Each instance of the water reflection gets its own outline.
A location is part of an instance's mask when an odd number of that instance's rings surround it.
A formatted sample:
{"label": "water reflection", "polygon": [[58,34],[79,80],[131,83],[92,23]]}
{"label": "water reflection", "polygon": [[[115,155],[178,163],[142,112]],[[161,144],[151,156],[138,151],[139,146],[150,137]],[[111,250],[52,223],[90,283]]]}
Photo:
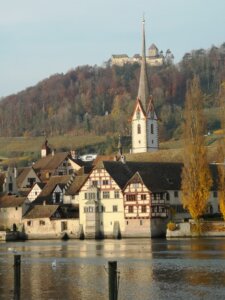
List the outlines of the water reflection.
{"label": "water reflection", "polygon": [[[170,240],[128,239],[126,240],[82,241],[29,241],[21,243],[0,243],[0,299],[12,299],[13,291],[13,255],[7,248],[14,248],[22,257],[22,284],[21,288],[22,300],[38,299],[85,299],[108,299],[108,284],[107,263],[110,259],[118,261],[118,269],[120,273],[119,294],[119,299],[125,300],[162,299],[224,299],[225,290],[224,286],[225,280],[223,263],[225,252],[224,239],[190,239]],[[52,263],[56,259],[56,268],[52,268]]]}

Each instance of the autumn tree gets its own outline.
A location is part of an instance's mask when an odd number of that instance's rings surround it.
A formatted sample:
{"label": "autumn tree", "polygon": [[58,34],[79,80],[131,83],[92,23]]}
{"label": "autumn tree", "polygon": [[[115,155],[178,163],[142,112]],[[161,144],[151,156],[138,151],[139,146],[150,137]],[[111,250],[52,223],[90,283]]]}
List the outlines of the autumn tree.
{"label": "autumn tree", "polygon": [[222,133],[223,135],[218,144],[218,170],[219,180],[218,185],[219,189],[218,194],[220,210],[223,216],[224,221],[225,219],[225,80],[221,85],[220,90],[219,97],[220,117]]}
{"label": "autumn tree", "polygon": [[188,84],[185,101],[184,120],[184,159],[183,157],[184,164],[182,172],[182,199],[183,205],[189,212],[191,216],[195,221],[198,226],[199,223],[199,218],[203,215],[207,208],[207,204],[210,192],[210,188],[212,184],[212,181],[207,161],[207,151],[204,145],[204,134],[203,103],[203,95],[200,88],[199,78],[195,76]]}

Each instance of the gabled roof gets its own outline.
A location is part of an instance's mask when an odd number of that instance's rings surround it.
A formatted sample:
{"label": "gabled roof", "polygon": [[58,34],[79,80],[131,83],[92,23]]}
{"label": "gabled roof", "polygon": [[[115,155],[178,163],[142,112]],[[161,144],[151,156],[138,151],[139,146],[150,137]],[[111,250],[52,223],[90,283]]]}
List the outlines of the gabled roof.
{"label": "gabled roof", "polygon": [[32,209],[25,214],[23,218],[26,219],[44,218],[51,218],[55,214],[59,207],[58,205],[35,205]]}
{"label": "gabled roof", "polygon": [[181,186],[181,173],[183,165],[180,163],[171,163],[153,162],[147,163],[149,162],[128,162],[127,164],[129,169],[133,172],[137,172],[138,171],[146,187],[153,192],[158,192],[168,190],[179,190]]}
{"label": "gabled roof", "polygon": [[103,163],[106,170],[109,174],[111,176],[121,189],[123,188],[129,179],[132,175],[132,174],[126,164],[122,163],[123,162],[109,161],[104,161]]}
{"label": "gabled roof", "polygon": [[5,208],[21,206],[24,203],[26,199],[26,197],[18,197],[14,195],[4,195],[0,197],[0,208]]}
{"label": "gabled roof", "polygon": [[86,181],[88,179],[89,175],[90,174],[83,174],[85,175],[81,175],[75,176],[75,177],[72,183],[68,188],[66,191],[66,195],[75,195],[80,189]]}
{"label": "gabled roof", "polygon": [[152,113],[154,113],[157,121],[158,119],[155,109],[152,95],[150,95],[149,100],[148,106],[147,109],[146,114],[147,116],[149,112]]}
{"label": "gabled roof", "polygon": [[127,189],[126,188],[129,184],[136,183],[143,183],[143,181],[139,173],[140,172],[136,172],[127,182],[123,189]]}
{"label": "gabled roof", "polygon": [[131,119],[133,119],[134,115],[137,110],[137,107],[139,107],[139,108],[142,112],[145,118],[146,118],[146,113],[144,108],[143,107],[142,103],[139,98],[137,98],[136,103],[134,107],[134,109]]}
{"label": "gabled roof", "polygon": [[64,175],[62,176],[52,176],[48,182],[47,182],[42,191],[38,197],[37,199],[44,198],[42,199],[49,197],[53,191],[55,189],[56,185],[61,185],[61,187],[63,187],[67,184],[71,177],[71,175]]}
{"label": "gabled roof", "polygon": [[16,180],[18,188],[19,186],[20,188],[22,184],[30,172],[33,171],[37,177],[38,177],[35,171],[32,167],[28,167],[21,169],[19,172],[19,174]]}
{"label": "gabled roof", "polygon": [[58,153],[53,154],[55,155],[50,154],[45,157],[41,158],[35,163],[34,162],[33,168],[35,171],[42,170],[54,170],[58,168],[62,163],[69,155],[67,152],[62,152]]}
{"label": "gabled roof", "polygon": [[158,50],[157,46],[156,46],[153,42],[149,48],[149,50],[153,50],[154,48],[154,50]]}

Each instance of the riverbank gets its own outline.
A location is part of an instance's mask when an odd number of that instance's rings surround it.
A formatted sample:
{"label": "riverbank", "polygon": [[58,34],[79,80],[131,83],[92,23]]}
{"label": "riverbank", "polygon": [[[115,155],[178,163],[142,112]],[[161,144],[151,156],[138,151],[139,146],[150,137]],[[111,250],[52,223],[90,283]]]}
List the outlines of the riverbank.
{"label": "riverbank", "polygon": [[187,237],[187,238],[199,236],[199,235],[205,237],[225,237],[225,222],[223,221],[202,221],[200,224],[200,231],[197,230],[197,227],[193,220],[189,220],[189,222],[176,223],[176,226],[174,230],[171,230],[167,229],[166,237],[169,238],[183,238]]}

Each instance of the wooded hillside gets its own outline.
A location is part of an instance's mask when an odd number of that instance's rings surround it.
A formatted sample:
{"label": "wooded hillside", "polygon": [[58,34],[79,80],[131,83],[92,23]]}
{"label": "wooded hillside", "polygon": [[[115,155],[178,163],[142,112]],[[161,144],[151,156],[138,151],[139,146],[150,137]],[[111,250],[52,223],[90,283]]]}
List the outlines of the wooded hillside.
{"label": "wooded hillside", "polygon": [[[115,66],[111,67],[108,62],[104,67],[90,66],[83,66],[69,71],[65,74],[56,74],[32,87],[28,88],[20,93],[4,98],[0,103],[0,136],[23,136],[58,135],[66,133],[74,135],[89,134],[102,135],[114,133],[125,135],[130,135],[130,125],[129,121],[137,94],[140,67],[138,64],[126,65],[122,67]],[[195,74],[199,76],[201,88],[204,94],[204,105],[207,116],[207,130],[213,130],[220,127],[219,118],[217,114],[217,99],[220,83],[225,80],[225,43],[218,48],[214,47],[208,50],[199,49],[185,55],[180,63],[176,65],[166,65],[159,67],[150,67],[148,71],[151,92],[153,96],[157,113],[161,120],[160,125],[160,140],[166,140],[172,137],[179,138],[181,131],[182,114],[187,82]]]}

